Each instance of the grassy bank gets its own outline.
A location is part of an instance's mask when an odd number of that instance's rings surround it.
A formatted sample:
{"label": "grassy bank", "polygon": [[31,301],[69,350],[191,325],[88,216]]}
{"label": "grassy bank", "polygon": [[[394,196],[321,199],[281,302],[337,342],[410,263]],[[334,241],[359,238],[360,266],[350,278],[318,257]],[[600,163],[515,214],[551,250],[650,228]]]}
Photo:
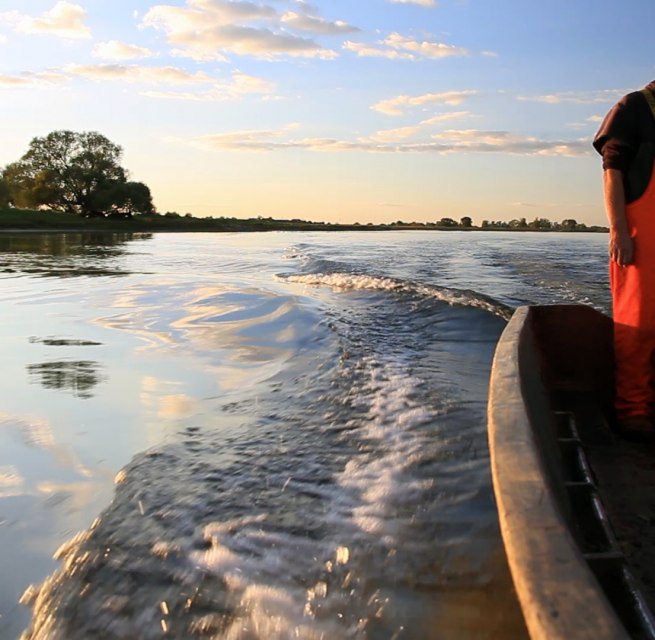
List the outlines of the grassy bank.
{"label": "grassy bank", "polygon": [[69,231],[150,232],[155,231],[188,232],[199,231],[230,232],[239,231],[294,230],[338,230],[387,229],[386,225],[371,225],[363,226],[356,224],[350,225],[308,222],[300,220],[275,220],[271,218],[254,218],[248,219],[226,218],[197,218],[189,215],[181,216],[176,214],[154,215],[139,215],[126,219],[98,218],[99,217],[86,218],[71,214],[49,211],[37,211],[18,209],[0,209],[0,230]]}
{"label": "grassy bank", "polygon": [[188,214],[183,216],[173,213],[149,215],[139,215],[126,219],[102,218],[97,217],[85,218],[77,215],[50,211],[36,211],[20,209],[0,209],[0,231],[18,230],[23,231],[66,231],[147,232],[232,232],[289,230],[290,231],[310,231],[405,230],[442,230],[529,231],[608,232],[605,227],[587,227],[580,225],[576,228],[567,228],[557,225],[552,228],[540,228],[507,226],[507,223],[495,223],[484,227],[465,226],[449,221],[455,224],[425,223],[407,223],[399,221],[395,223],[378,225],[368,224],[339,224],[298,220],[276,220],[272,218],[257,218],[243,219],[222,217],[218,218],[196,218]]}

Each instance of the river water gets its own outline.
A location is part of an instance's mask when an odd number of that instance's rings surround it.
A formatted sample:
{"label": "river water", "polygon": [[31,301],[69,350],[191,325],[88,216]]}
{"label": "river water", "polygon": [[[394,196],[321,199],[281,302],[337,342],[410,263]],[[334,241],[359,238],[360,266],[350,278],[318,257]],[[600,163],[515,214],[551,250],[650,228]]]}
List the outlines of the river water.
{"label": "river water", "polygon": [[506,566],[491,489],[485,418],[488,375],[495,344],[515,306],[525,303],[582,302],[608,312],[605,234],[474,232],[363,232],[115,235],[0,234],[0,282],[3,304],[0,337],[4,371],[0,424],[0,637],[50,640],[184,638],[268,639],[469,639],[524,638],[525,632]]}

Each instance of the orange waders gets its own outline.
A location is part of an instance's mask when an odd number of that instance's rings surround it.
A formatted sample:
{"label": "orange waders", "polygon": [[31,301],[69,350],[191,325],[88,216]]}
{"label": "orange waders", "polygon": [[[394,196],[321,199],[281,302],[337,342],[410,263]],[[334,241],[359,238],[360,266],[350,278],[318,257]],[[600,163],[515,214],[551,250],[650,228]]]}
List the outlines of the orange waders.
{"label": "orange waders", "polygon": [[617,416],[620,420],[628,417],[653,415],[655,411],[655,380],[653,359],[655,355],[655,164],[647,189],[639,199],[627,205],[626,210],[629,229],[635,244],[634,263],[621,268],[612,260],[610,264],[610,283],[613,302],[614,340],[616,367],[616,397],[615,404]]}

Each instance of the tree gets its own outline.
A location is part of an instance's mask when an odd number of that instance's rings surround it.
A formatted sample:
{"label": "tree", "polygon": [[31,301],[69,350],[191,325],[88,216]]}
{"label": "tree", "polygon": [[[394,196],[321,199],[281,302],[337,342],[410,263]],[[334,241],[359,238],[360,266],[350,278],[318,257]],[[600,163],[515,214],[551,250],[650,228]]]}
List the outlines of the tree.
{"label": "tree", "polygon": [[551,229],[552,225],[551,221],[545,218],[536,217],[533,221],[529,222],[527,226],[532,229]]}
{"label": "tree", "polygon": [[460,226],[464,227],[465,228],[471,228],[472,226],[472,218],[468,216],[465,216],[460,219]]}
{"label": "tree", "polygon": [[2,177],[0,177],[0,208],[4,209],[10,205],[11,199],[10,197],[9,186],[6,180]]}
{"label": "tree", "polygon": [[[148,188],[140,183],[127,182],[127,172],[119,164],[123,150],[98,132],[77,132],[61,130],[32,140],[27,151],[20,160],[6,167],[2,177],[8,182],[11,198],[16,206],[27,207],[45,206],[57,211],[89,215],[99,212],[106,213],[126,209],[132,212],[134,199],[138,200],[140,206],[152,206]],[[147,189],[147,203],[142,202]]]}
{"label": "tree", "polygon": [[151,214],[155,212],[152,202],[150,190],[144,183],[128,181],[127,182],[117,183],[109,185],[98,190],[94,199],[95,208],[112,216],[123,217],[131,217],[134,213]]}

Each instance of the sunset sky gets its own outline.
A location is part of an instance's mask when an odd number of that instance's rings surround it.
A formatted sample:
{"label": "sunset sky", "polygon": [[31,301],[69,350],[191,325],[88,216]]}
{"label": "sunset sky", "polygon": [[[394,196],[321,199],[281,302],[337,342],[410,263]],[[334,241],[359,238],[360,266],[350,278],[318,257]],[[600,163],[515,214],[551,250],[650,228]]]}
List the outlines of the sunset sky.
{"label": "sunset sky", "polygon": [[0,167],[21,157],[32,138],[55,130],[98,131],[124,148],[123,164],[134,179],[149,184],[157,210],[217,216],[293,218],[339,222],[429,221],[468,215],[475,221],[526,217],[571,218],[590,224],[603,224],[600,161],[589,145],[603,115],[622,94],[641,87],[655,77],[653,48],[654,0],[325,0],[168,0],[0,0]]}

